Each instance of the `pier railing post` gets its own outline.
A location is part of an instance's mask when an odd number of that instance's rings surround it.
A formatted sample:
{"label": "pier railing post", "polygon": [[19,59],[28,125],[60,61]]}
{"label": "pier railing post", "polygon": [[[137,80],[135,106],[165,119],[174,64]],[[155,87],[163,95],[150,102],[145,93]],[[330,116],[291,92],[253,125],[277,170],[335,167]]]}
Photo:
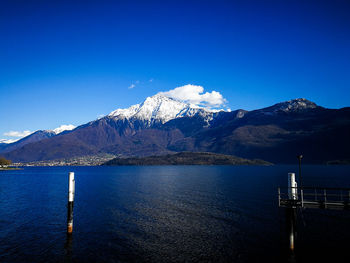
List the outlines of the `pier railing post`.
{"label": "pier railing post", "polygon": [[281,195],[280,188],[281,187],[278,187],[278,204],[280,208]]}
{"label": "pier railing post", "polygon": [[301,206],[304,207],[304,203],[303,200],[304,202],[303,189],[300,190],[301,202]]}
{"label": "pier railing post", "polygon": [[74,201],[75,187],[74,172],[70,172],[69,175],[69,188],[68,197],[67,216],[67,232],[68,234],[72,234],[73,230],[73,211]]}
{"label": "pier railing post", "polygon": [[314,189],[315,195],[315,201],[317,201],[317,192],[316,188]]}

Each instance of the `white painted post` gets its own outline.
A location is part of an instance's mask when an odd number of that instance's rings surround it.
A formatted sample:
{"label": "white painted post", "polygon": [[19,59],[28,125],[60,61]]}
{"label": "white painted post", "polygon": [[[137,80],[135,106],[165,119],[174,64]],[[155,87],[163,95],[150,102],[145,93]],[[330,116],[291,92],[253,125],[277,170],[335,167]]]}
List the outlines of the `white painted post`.
{"label": "white painted post", "polygon": [[74,201],[75,187],[74,172],[69,172],[69,191],[68,195],[67,220],[67,232],[68,234],[72,234],[73,228],[73,211]]}
{"label": "white painted post", "polygon": [[74,172],[69,172],[69,198],[68,196],[69,200],[67,201],[71,202],[75,202],[74,201],[75,185]]}
{"label": "white painted post", "polygon": [[[294,205],[287,209],[287,213],[290,226],[289,240],[290,250],[294,252],[295,244],[295,226],[296,214],[295,216],[296,210]],[[297,184],[295,178],[295,173],[288,173],[288,193],[289,199],[296,200],[298,199]]]}
{"label": "white painted post", "polygon": [[289,199],[297,200],[297,184],[295,180],[295,173],[288,173],[288,191]]}

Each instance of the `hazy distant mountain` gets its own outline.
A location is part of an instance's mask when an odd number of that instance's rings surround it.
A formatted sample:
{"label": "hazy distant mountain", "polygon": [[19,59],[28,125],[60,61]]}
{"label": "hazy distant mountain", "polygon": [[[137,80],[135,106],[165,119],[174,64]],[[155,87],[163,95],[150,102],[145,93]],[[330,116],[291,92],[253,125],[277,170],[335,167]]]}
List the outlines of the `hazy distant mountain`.
{"label": "hazy distant mountain", "polygon": [[75,126],[71,125],[63,125],[53,130],[39,130],[19,140],[12,143],[1,143],[0,146],[0,153],[2,153],[9,152],[22,147],[23,146],[27,144],[37,142],[41,140],[55,136],[61,133],[65,133],[75,128]]}
{"label": "hazy distant mountain", "polygon": [[56,135],[53,131],[39,130],[15,142],[6,144],[0,149],[0,153],[2,153],[9,152],[22,147],[23,146],[27,144],[39,141],[43,139],[52,137],[52,136]]}
{"label": "hazy distant mountain", "polygon": [[6,157],[14,161],[31,161],[46,160],[104,153],[116,154],[122,156],[140,156],[161,155],[186,151],[223,153],[253,159],[261,159],[275,163],[294,163],[296,154],[303,153],[305,157],[305,162],[311,162],[322,163],[330,160],[345,159],[350,157],[350,108],[336,109],[327,109],[305,99],[297,99],[276,104],[270,107],[252,111],[239,110],[230,112],[211,110],[192,106],[159,94],[148,98],[142,103],[126,109],[118,109],[102,118],[80,126],[72,131],[31,143],[7,153]]}

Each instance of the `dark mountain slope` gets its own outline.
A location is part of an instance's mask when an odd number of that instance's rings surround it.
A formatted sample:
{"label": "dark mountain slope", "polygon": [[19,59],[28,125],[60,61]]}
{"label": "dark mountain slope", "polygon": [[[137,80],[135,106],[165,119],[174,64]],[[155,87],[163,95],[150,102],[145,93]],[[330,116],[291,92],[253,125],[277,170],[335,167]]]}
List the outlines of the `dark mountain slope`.
{"label": "dark mountain slope", "polygon": [[305,157],[305,161],[312,163],[322,163],[328,161],[331,155],[337,156],[337,158],[345,158],[350,155],[349,147],[350,145],[349,137],[350,121],[350,108],[346,108],[338,110],[332,110],[319,107],[301,112],[278,112],[274,114],[265,114],[261,111],[255,111],[247,113],[243,119],[233,120],[217,128],[212,129],[196,134],[190,141],[187,139],[179,141],[169,147],[176,152],[190,147],[192,151],[207,151],[238,155],[247,158],[259,158],[278,163],[286,163],[293,162],[295,154],[304,153]]}

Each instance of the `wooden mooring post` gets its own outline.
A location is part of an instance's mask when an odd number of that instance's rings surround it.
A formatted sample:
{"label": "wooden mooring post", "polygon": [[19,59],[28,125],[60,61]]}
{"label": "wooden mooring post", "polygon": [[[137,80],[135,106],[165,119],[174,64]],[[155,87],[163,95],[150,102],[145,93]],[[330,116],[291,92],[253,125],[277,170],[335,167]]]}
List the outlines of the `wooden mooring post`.
{"label": "wooden mooring post", "polygon": [[74,172],[69,172],[69,189],[68,196],[67,215],[67,234],[72,234],[73,230],[73,213],[74,201],[75,187]]}

